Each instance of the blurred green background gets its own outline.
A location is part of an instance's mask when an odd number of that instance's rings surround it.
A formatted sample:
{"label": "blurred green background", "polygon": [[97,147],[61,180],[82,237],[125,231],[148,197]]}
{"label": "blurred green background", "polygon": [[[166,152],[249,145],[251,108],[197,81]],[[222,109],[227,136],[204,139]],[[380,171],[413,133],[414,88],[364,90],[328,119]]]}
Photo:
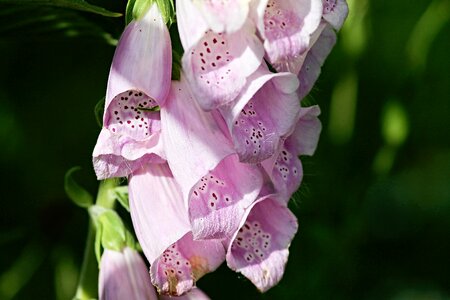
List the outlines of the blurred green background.
{"label": "blurred green background", "polygon": [[[338,43],[326,62],[318,82],[306,101],[319,104],[322,110],[323,131],[316,156],[304,159],[305,181],[290,206],[299,219],[300,229],[291,246],[291,253],[284,278],[279,285],[262,295],[245,279],[223,266],[197,283],[214,299],[450,299],[450,0],[396,0],[349,0],[350,15],[338,38]],[[71,299],[75,289],[84,248],[88,219],[86,212],[73,205],[64,193],[63,176],[75,164],[83,167],[76,177],[91,193],[96,194],[97,184],[91,165],[91,155],[99,130],[93,111],[96,103],[104,96],[109,67],[114,51],[113,41],[119,37],[124,25],[124,18],[111,18],[84,12],[46,6],[12,5],[0,0],[0,155],[1,197],[0,222],[0,299]],[[125,9],[125,1],[91,0],[92,3],[120,13]]]}

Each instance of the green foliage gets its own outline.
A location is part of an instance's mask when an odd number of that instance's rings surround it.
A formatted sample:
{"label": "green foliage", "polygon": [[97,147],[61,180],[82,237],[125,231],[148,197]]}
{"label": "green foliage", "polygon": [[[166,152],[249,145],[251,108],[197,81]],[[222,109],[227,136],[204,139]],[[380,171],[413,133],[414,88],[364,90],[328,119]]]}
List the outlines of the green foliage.
{"label": "green foliage", "polygon": [[77,205],[83,208],[89,208],[93,203],[93,196],[76,182],[73,177],[73,174],[81,169],[80,167],[73,167],[67,171],[64,182],[64,186],[66,193],[73,202]]}

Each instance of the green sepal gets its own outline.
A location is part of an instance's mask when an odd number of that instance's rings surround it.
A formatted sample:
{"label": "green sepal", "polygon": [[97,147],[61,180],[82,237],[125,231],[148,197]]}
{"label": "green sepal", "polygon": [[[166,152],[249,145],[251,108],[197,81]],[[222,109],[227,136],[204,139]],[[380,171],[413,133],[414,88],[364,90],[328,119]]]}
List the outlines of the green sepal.
{"label": "green sepal", "polygon": [[109,17],[119,17],[123,15],[121,13],[113,12],[109,11],[104,8],[90,4],[83,0],[2,0],[0,3],[8,4],[25,5],[39,5],[59,7],[71,9],[93,13]]}
{"label": "green sepal", "polygon": [[101,240],[103,248],[117,251],[121,251],[124,247],[126,243],[126,237],[124,224],[118,215],[114,210],[107,210],[99,216],[99,223],[101,224],[102,230],[101,234],[102,238]]}
{"label": "green sepal", "polygon": [[103,97],[97,102],[94,108],[94,113],[97,123],[101,129],[103,122],[103,114],[105,103],[105,97]]}
{"label": "green sepal", "polygon": [[129,212],[130,212],[129,204],[129,200],[128,187],[126,186],[120,186],[113,189],[116,196],[117,201]]}
{"label": "green sepal", "polygon": [[175,20],[175,12],[173,0],[129,0],[127,4],[125,16],[126,24],[128,24],[134,19],[138,20],[142,18],[155,1],[160,11],[165,22],[169,27]]}
{"label": "green sepal", "polygon": [[102,228],[100,223],[98,223],[94,222],[96,228],[95,235],[95,241],[94,248],[95,254],[97,261],[98,265],[100,266],[101,255],[102,251],[102,242],[101,244],[102,238]]}
{"label": "green sepal", "polygon": [[66,193],[71,200],[78,206],[84,208],[88,208],[93,205],[94,198],[87,190],[82,187],[75,181],[73,177],[73,173],[81,169],[82,168],[78,166],[70,169],[66,172],[64,182],[64,188]]}

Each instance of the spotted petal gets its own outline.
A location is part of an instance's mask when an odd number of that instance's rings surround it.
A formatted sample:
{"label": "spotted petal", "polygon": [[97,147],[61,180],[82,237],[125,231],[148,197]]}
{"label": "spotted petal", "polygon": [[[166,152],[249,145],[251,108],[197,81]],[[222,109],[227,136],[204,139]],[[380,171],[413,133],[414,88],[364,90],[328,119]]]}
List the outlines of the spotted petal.
{"label": "spotted petal", "polygon": [[274,65],[283,64],[303,53],[308,48],[310,36],[317,28],[320,22],[322,15],[322,0],[270,0],[260,2],[257,8],[258,14],[258,29],[264,40],[264,46],[268,60]]}
{"label": "spotted petal", "polygon": [[297,94],[295,92],[298,86],[298,81],[295,75],[288,73],[270,73],[266,67],[260,67],[255,73],[250,76],[248,82],[243,91],[232,105],[223,106],[220,110],[227,123],[230,132],[239,158],[242,162],[253,163],[261,162],[274,154],[279,144],[279,140],[289,132],[295,124],[300,109],[300,105]]}
{"label": "spotted petal", "polygon": [[[180,35],[182,42],[185,47],[185,52],[182,59],[183,69],[195,95],[201,107],[205,110],[211,110],[232,101],[240,92],[246,82],[246,78],[258,68],[261,63],[264,51],[261,43],[255,34],[255,29],[250,21],[243,25],[241,29],[233,33],[216,33],[211,30],[203,31],[200,39],[189,37],[184,38]],[[183,29],[184,24],[196,24],[197,21],[190,16],[180,15],[184,10],[178,12],[180,20],[178,26],[181,32],[190,32],[195,30]]]}
{"label": "spotted petal", "polygon": [[282,278],[289,253],[288,248],[298,228],[297,221],[295,217],[286,206],[280,204],[269,195],[260,199],[251,207],[247,211],[247,215],[243,220],[240,228],[235,234],[232,239],[228,249],[226,258],[228,266],[233,270],[241,273],[249,279],[263,293],[278,283]]}
{"label": "spotted petal", "polygon": [[322,0],[323,4],[323,17],[329,24],[333,26],[334,29],[339,30],[342,26],[348,14],[348,6],[345,0]]}
{"label": "spotted petal", "polygon": [[166,97],[169,90],[171,75],[171,65],[172,61],[170,36],[167,28],[155,2],[141,20],[133,21],[127,25],[120,39],[114,55],[113,61],[109,75],[105,106],[107,109],[111,101],[124,92],[134,90],[140,91],[160,105],[164,103]]}
{"label": "spotted petal", "polygon": [[[153,283],[157,288],[159,293],[174,296],[179,296],[191,290],[197,280],[207,273],[211,272],[218,268],[225,259],[225,249],[221,241],[215,240],[197,241],[193,240],[192,234],[188,233],[181,239],[166,249],[158,259],[151,264],[150,273]],[[199,298],[184,298],[187,299],[209,299],[197,291]]]}
{"label": "spotted petal", "polygon": [[106,300],[139,299],[157,300],[158,298],[152,285],[150,279],[145,263],[137,251],[126,247],[121,252],[105,249],[101,258],[99,276],[99,300]]}

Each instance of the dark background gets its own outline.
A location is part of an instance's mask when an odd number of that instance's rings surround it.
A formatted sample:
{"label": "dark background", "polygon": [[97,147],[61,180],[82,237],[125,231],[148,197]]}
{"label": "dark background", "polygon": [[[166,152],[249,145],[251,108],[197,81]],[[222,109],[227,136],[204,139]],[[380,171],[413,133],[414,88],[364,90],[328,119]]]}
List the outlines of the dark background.
{"label": "dark background", "polygon": [[[450,299],[450,22],[450,0],[425,1],[352,0],[350,15],[338,39],[338,43],[326,62],[319,80],[305,102],[321,105],[323,130],[316,156],[304,158],[305,180],[290,207],[299,218],[300,229],[291,246],[291,252],[285,275],[279,285],[262,295],[246,279],[223,266],[199,281],[198,285],[215,299]],[[0,299],[69,299],[73,296],[81,263],[88,221],[86,212],[72,204],[64,193],[63,176],[69,168],[78,164],[84,169],[76,175],[79,182],[95,195],[98,184],[92,171],[91,155],[99,130],[94,113],[94,106],[104,96],[109,68],[114,50],[110,41],[119,37],[125,20],[58,8],[35,6],[14,6],[0,2],[0,174],[1,178],[0,241]],[[114,11],[124,12],[125,2],[90,1]]]}

